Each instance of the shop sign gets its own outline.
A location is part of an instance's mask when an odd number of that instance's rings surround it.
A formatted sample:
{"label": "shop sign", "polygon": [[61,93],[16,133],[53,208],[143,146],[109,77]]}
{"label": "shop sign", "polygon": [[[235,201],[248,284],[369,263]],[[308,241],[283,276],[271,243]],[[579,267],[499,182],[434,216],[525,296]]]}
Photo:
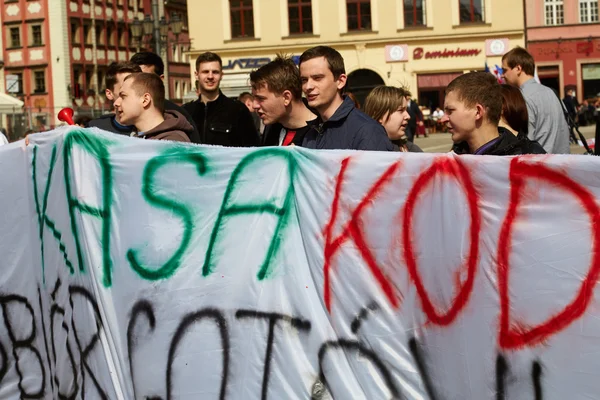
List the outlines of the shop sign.
{"label": "shop sign", "polygon": [[583,53],[588,54],[593,52],[593,42],[589,41],[587,42],[581,42],[577,43],[576,49],[577,53]]}
{"label": "shop sign", "polygon": [[582,66],[582,70],[583,80],[595,80],[600,79],[600,64],[587,64],[589,65],[584,65]]}
{"label": "shop sign", "polygon": [[404,44],[397,44],[393,45],[385,45],[385,54],[386,62],[393,62],[408,61],[408,45]]}
{"label": "shop sign", "polygon": [[228,64],[223,66],[223,70],[230,70],[236,67],[240,69],[255,69],[265,65],[269,63],[271,59],[267,57],[260,58],[242,58],[229,60]]}
{"label": "shop sign", "polygon": [[505,38],[500,39],[489,39],[485,41],[486,51],[486,56],[499,56],[504,55],[507,51],[509,47],[509,39]]}
{"label": "shop sign", "polygon": [[451,50],[445,49],[442,51],[429,51],[425,52],[423,48],[418,47],[413,50],[413,59],[417,60],[425,58],[426,59],[446,58],[459,57],[463,57],[476,56],[481,53],[481,49],[466,49],[456,48],[456,50]]}
{"label": "shop sign", "polygon": [[574,50],[570,47],[566,46],[558,46],[554,47],[546,47],[538,48],[538,55],[550,55],[554,54],[558,55],[564,53],[572,53],[573,51]]}

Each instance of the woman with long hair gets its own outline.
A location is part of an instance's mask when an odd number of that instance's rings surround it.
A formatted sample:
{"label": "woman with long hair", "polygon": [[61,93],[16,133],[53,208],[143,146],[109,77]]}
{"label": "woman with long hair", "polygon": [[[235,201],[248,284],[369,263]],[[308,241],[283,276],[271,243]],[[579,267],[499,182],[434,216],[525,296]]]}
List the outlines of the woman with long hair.
{"label": "woman with long hair", "polygon": [[519,88],[506,84],[501,84],[502,104],[502,112],[499,126],[511,131],[514,135],[527,137],[528,133],[528,127],[529,123],[527,106],[524,98]]}

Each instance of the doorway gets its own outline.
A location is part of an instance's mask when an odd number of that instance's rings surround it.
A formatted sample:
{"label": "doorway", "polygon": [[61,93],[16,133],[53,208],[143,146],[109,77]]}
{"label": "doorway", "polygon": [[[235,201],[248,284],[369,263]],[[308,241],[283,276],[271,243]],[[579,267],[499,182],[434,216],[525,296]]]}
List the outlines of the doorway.
{"label": "doorway", "polygon": [[377,86],[385,84],[384,80],[374,71],[367,69],[359,69],[349,74],[348,77],[346,87],[346,92],[350,92],[354,95],[361,106],[364,102],[367,96],[371,91],[371,90]]}

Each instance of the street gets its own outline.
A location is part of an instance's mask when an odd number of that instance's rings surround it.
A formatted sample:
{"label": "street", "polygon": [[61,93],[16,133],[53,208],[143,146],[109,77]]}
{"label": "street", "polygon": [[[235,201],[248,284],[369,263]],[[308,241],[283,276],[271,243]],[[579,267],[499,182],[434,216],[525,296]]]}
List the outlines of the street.
{"label": "street", "polygon": [[[415,142],[424,152],[435,153],[445,152],[449,151],[452,145],[451,135],[448,133],[431,133],[427,138],[422,137],[416,138]],[[589,125],[591,126],[580,127],[579,129],[586,139],[594,138],[595,132],[595,125]],[[585,150],[583,147],[575,145],[571,145],[571,154],[583,154]]]}

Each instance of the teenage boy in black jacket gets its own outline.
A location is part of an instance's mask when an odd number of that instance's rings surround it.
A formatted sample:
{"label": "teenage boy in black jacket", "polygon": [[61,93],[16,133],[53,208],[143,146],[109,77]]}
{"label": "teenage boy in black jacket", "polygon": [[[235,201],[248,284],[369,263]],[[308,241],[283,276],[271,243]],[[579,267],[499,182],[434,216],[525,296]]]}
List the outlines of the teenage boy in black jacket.
{"label": "teenage boy in black jacket", "polygon": [[448,128],[454,142],[453,151],[458,154],[495,155],[546,154],[541,145],[524,137],[517,137],[505,129],[498,126],[502,111],[502,102],[501,87],[494,75],[486,72],[474,72],[462,75],[453,80],[447,87],[444,105],[445,114],[441,120]]}
{"label": "teenage boy in black jacket", "polygon": [[199,83],[200,97],[195,101],[184,104],[183,108],[192,116],[200,133],[201,142],[205,144],[239,147],[259,146],[259,136],[250,113],[244,104],[236,100],[228,98],[220,91],[219,87],[222,76],[222,60],[216,53],[206,52],[197,57],[195,74]]}
{"label": "teenage boy in black jacket", "polygon": [[300,146],[306,133],[317,120],[317,115],[310,110],[304,103],[302,97],[302,87],[298,69],[291,59],[278,56],[276,59],[254,71],[250,75],[254,109],[265,125],[262,141],[262,146],[288,146],[293,144]]}

